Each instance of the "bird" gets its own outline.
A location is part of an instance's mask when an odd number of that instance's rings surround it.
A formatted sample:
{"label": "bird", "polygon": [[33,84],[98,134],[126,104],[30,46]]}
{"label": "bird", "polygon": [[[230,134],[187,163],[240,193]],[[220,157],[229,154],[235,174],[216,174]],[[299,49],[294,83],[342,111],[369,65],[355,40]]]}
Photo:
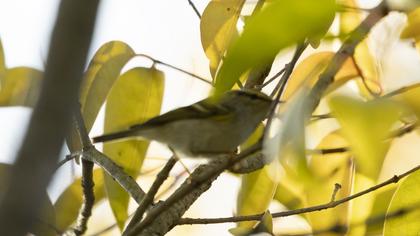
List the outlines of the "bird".
{"label": "bird", "polygon": [[260,91],[244,90],[231,90],[226,92],[219,97],[212,96],[188,106],[182,107],[168,112],[153,118],[143,123],[134,125],[125,130],[119,131],[98,136],[93,138],[93,143],[115,141],[133,138],[139,138],[151,140],[166,144],[172,149],[180,152],[189,157],[199,157],[208,158],[221,155],[234,153],[239,145],[243,143],[253,132],[257,127],[267,116],[273,103],[272,99]]}

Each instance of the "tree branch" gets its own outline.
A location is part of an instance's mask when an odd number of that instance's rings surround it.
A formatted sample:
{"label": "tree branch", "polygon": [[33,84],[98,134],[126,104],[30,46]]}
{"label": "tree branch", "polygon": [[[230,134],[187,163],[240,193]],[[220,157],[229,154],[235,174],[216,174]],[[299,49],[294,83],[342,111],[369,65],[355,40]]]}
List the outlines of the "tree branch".
{"label": "tree branch", "polygon": [[211,187],[211,183],[225,170],[242,160],[260,150],[262,145],[260,141],[258,143],[240,153],[234,157],[223,157],[204,165],[200,165],[191,175],[166,201],[162,202],[149,212],[145,219],[137,224],[133,228],[127,235],[163,235],[175,226],[180,218],[185,212],[200,195]]}
{"label": "tree branch", "polygon": [[168,177],[169,173],[176,163],[178,159],[174,156],[170,158],[164,167],[158,174],[155,181],[154,182],[146,195],[136,210],[134,215],[133,217],[126,228],[125,232],[127,232],[131,230],[134,225],[141,221],[145,212],[153,202],[154,198],[160,187],[163,183]]}
{"label": "tree branch", "polygon": [[[41,210],[43,194],[56,168],[56,164],[65,138],[71,125],[71,114],[76,105],[78,92],[85,62],[93,32],[97,9],[99,0],[86,1],[80,0],[62,0],[59,7],[59,12],[52,35],[44,78],[39,99],[33,112],[27,133],[22,146],[19,152],[6,188],[5,194],[0,201],[0,235],[24,235],[35,225],[35,219],[39,216],[43,209]],[[30,195],[30,201],[27,200]]]}
{"label": "tree branch", "polygon": [[[345,203],[362,196],[384,187],[391,184],[397,183],[403,178],[419,170],[420,169],[420,165],[419,165],[402,174],[393,176],[393,177],[379,184],[357,193],[344,198],[327,203],[310,207],[280,212],[272,213],[272,217],[275,218],[296,215],[329,209]],[[191,224],[208,224],[229,223],[247,221],[253,221],[261,219],[264,213],[251,215],[220,218],[208,218],[204,219],[196,218],[198,219],[190,218],[183,218],[178,221],[178,225]]]}
{"label": "tree branch", "polygon": [[93,162],[102,168],[116,180],[121,186],[124,190],[128,192],[133,199],[139,204],[140,204],[142,200],[145,195],[145,193],[133,178],[125,173],[120,166],[116,164],[109,158],[104,154],[100,152],[93,147],[91,147],[86,150],[84,150],[82,154],[82,158]]}
{"label": "tree branch", "polygon": [[335,76],[342,66],[346,60],[354,54],[355,47],[366,37],[370,30],[383,16],[387,14],[388,10],[385,1],[383,1],[376,7],[371,10],[370,13],[362,23],[352,32],[332,59],[325,70],[320,76],[313,88],[310,92],[306,100],[307,118],[309,118],[311,113],[313,112],[318,105],[324,93],[330,84],[332,83]]}

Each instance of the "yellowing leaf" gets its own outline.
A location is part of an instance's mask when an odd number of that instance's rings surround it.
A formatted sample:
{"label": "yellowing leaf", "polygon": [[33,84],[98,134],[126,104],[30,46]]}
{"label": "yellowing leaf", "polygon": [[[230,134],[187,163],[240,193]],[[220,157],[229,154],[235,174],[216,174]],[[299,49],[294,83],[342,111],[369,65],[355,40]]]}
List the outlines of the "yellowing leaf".
{"label": "yellowing leaf", "polygon": [[[363,77],[364,81],[358,81],[358,85],[362,95],[366,97],[370,97],[372,95],[369,93],[380,94],[382,90],[379,79],[379,71],[375,59],[371,53],[366,38],[357,46],[355,50],[354,57],[356,63],[360,69]],[[344,12],[340,13],[340,33],[343,35],[349,34],[352,31],[361,23],[363,19],[361,11],[344,10]],[[355,8],[359,7],[355,0],[340,0],[339,3],[345,6]]]}
{"label": "yellowing leaf", "polygon": [[281,1],[273,1],[254,16],[247,20],[243,33],[232,45],[228,50],[225,58],[216,78],[216,89],[215,93],[220,95],[225,91],[230,89],[238,80],[243,73],[252,68],[258,67],[262,67],[278,53],[282,49],[295,43],[302,41],[307,37],[316,36],[332,23],[335,15],[335,0],[320,0],[316,1],[308,0],[283,0]]}
{"label": "yellowing leaf", "polygon": [[[420,191],[419,187],[420,183],[420,172],[418,171],[413,173],[401,182],[392,199],[390,205],[388,209],[387,214],[388,219],[385,220],[384,229],[384,236],[398,236],[402,235],[413,236],[419,235],[420,231],[420,201],[419,199]],[[403,210],[400,215],[395,216],[396,212]],[[391,216],[394,214],[394,217]]]}
{"label": "yellowing leaf", "polygon": [[82,113],[84,117],[86,127],[89,132],[94,122],[99,111],[116,79],[118,78],[123,67],[135,54],[131,47],[120,41],[111,41],[101,46],[101,47],[95,54],[88,67],[81,86],[80,102],[82,107]]}
{"label": "yellowing leaf", "polygon": [[[126,129],[132,125],[141,123],[159,114],[163,97],[164,85],[164,76],[162,72],[152,68],[134,68],[121,75],[112,88],[107,99],[105,114],[104,131],[106,133],[113,132]],[[150,141],[139,140],[133,139],[114,142],[104,144],[104,153],[117,163],[126,173],[134,178],[138,175],[144,159]],[[128,193],[110,176],[104,172],[105,178],[105,185],[109,201],[115,217],[121,230],[127,218],[127,210],[129,199]]]}
{"label": "yellowing leaf", "polygon": [[4,72],[6,71],[5,56],[2,43],[0,39],[0,91],[3,85],[3,80]]}
{"label": "yellowing leaf", "polygon": [[[349,195],[350,195],[352,187],[353,171],[353,164],[351,154],[347,152],[343,153],[340,153],[324,155],[318,154],[312,156],[309,165],[313,178],[305,183],[305,192],[306,200],[305,202],[307,207],[327,203],[331,200],[335,184],[339,184],[341,187],[336,194],[335,199],[340,199]],[[348,214],[350,204],[343,204],[331,209],[310,213],[307,217],[311,224],[312,230],[320,230],[335,226],[336,225],[348,225]],[[317,147],[317,149],[324,149],[345,147],[349,145],[346,140],[337,132],[333,132],[325,137]]]}
{"label": "yellowing leaf", "polygon": [[377,95],[382,93],[382,88],[380,82],[380,77],[378,65],[370,51],[367,41],[367,38],[360,43],[358,45],[355,49],[354,56],[355,61],[357,65],[360,69],[362,76],[363,81],[358,81],[359,89],[361,90],[361,94],[366,97],[371,97],[371,94],[377,94]]}
{"label": "yellowing leaf", "polygon": [[356,158],[356,171],[376,181],[383,163],[384,158],[389,146],[389,142],[384,141],[389,135],[391,127],[397,120],[401,114],[401,110],[397,103],[384,99],[367,102],[363,102],[347,97],[335,97],[330,100],[330,106],[333,116],[336,117],[341,127],[342,133],[349,143]]}
{"label": "yellowing leaf", "polygon": [[420,7],[419,7],[415,9],[408,14],[408,23],[401,34],[401,38],[405,39],[408,38],[414,38],[417,40],[416,41],[420,39]]}
{"label": "yellowing leaf", "polygon": [[[374,194],[375,196],[375,200],[368,218],[372,218],[385,215],[391,201],[392,197],[396,190],[396,186],[392,185],[389,185],[391,186],[387,187],[383,190],[376,190]],[[371,225],[367,225],[366,233],[369,235],[379,235],[383,232],[383,228],[385,219],[381,221]]]}
{"label": "yellowing leaf", "polygon": [[[242,177],[242,182],[240,190],[238,195],[237,208],[237,215],[256,214],[266,211],[273,197],[277,187],[277,181],[273,177],[273,176],[270,172],[274,166],[274,163],[269,165],[264,166],[263,168],[248,174],[244,174]],[[251,146],[257,142],[264,133],[264,128],[261,124],[257,129],[245,143],[241,148],[245,148]],[[239,228],[244,228],[249,229],[253,227],[257,222],[240,222],[238,225]]]}
{"label": "yellowing leaf", "polygon": [[413,112],[417,117],[417,119],[420,119],[420,105],[419,101],[420,95],[420,85],[418,84],[414,84],[414,85],[407,87],[407,89],[403,92],[394,96],[393,97],[397,100],[402,102],[402,103],[407,105]]}
{"label": "yellowing leaf", "polygon": [[40,71],[32,68],[26,67],[17,67],[5,71],[3,79],[1,84],[0,95],[0,106],[26,106],[33,107],[35,104],[39,95],[41,86],[43,73]]}
{"label": "yellowing leaf", "polygon": [[238,34],[236,26],[241,10],[245,0],[230,0],[226,1],[222,0],[213,0],[206,7],[202,15],[200,24],[201,42],[206,55],[210,62],[210,72],[214,78],[218,67],[223,57],[226,50],[232,41],[237,38]]}
{"label": "yellowing leaf", "polygon": [[[81,207],[83,202],[83,193],[81,183],[81,178],[78,178],[69,186],[66,189],[58,198],[54,205],[56,213],[56,225],[57,229],[63,231],[67,229],[70,225],[74,223],[78,216]],[[104,184],[103,186],[104,181],[101,169],[95,169],[93,172],[94,189],[95,199],[95,203],[101,200],[105,197]]]}
{"label": "yellowing leaf", "polygon": [[[93,125],[98,113],[115,81],[119,76],[122,69],[129,60],[135,56],[135,52],[126,43],[119,41],[111,41],[106,43],[99,48],[90,62],[82,82],[79,101],[80,101],[82,113],[87,131],[89,132]],[[68,146],[71,152],[79,151],[81,147],[78,137],[74,130],[71,130],[70,139],[69,138]]]}
{"label": "yellowing leaf", "polygon": [[288,209],[292,210],[303,206],[302,200],[303,196],[294,192],[293,188],[297,186],[288,186],[284,184],[283,183],[284,178],[282,178],[279,184],[278,184],[274,198],[276,200],[279,202]]}
{"label": "yellowing leaf", "polygon": [[[320,75],[325,69],[330,62],[335,53],[332,52],[319,52],[311,55],[306,58],[301,62],[297,66],[291,75],[284,92],[282,96],[282,100],[287,100],[304,84],[311,87],[315,84],[318,79]],[[335,77],[335,81],[342,81],[343,84],[349,80],[354,78],[358,76],[358,72],[352,60],[348,59],[344,64]]]}

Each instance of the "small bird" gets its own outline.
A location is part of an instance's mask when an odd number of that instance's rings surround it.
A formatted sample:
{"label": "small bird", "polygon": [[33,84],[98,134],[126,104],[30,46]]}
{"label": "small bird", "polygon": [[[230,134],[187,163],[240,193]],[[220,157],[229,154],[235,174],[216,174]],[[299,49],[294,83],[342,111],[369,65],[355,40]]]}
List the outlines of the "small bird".
{"label": "small bird", "polygon": [[153,118],[141,124],[134,125],[125,130],[92,138],[94,143],[131,138],[144,138],[164,143],[175,150],[180,152],[190,157],[201,157],[208,158],[222,154],[230,154],[235,152],[238,146],[244,142],[267,116],[274,101],[268,96],[258,91],[244,90],[234,90],[224,93],[219,99],[212,96],[203,100],[188,106],[179,108]]}

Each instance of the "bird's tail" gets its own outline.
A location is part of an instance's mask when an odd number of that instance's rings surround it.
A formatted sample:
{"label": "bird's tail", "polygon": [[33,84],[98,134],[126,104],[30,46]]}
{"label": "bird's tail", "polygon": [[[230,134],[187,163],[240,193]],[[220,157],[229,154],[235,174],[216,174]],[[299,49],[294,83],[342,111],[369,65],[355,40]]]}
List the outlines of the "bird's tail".
{"label": "bird's tail", "polygon": [[134,136],[135,136],[135,131],[131,130],[123,130],[125,131],[120,131],[112,133],[106,134],[99,136],[95,137],[92,139],[93,143],[104,142],[110,141],[118,139],[128,138]]}

